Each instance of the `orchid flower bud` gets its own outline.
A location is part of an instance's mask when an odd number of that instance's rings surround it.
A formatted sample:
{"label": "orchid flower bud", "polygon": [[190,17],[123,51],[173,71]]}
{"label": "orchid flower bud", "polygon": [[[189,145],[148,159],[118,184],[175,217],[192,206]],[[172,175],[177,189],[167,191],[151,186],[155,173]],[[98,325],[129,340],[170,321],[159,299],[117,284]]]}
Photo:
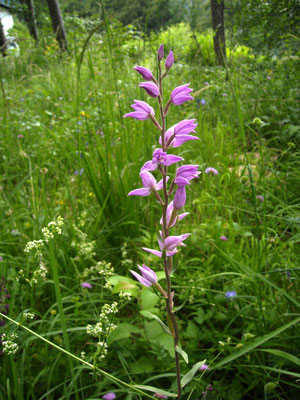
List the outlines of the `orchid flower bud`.
{"label": "orchid flower bud", "polygon": [[144,80],[145,79],[147,81],[151,81],[153,79],[153,75],[151,71],[145,67],[139,66],[135,66],[134,69],[139,73],[140,73]]}
{"label": "orchid flower bud", "polygon": [[160,93],[159,90],[158,86],[155,83],[151,82],[143,82],[138,85],[138,86],[145,89],[146,92],[152,97],[158,97]]}
{"label": "orchid flower bud", "polygon": [[160,46],[158,51],[157,56],[158,61],[161,61],[163,59],[164,55],[164,46],[162,43],[161,46]]}
{"label": "orchid flower bud", "polygon": [[174,56],[172,51],[170,51],[169,54],[166,59],[165,63],[165,67],[168,71],[171,68],[174,62]]}
{"label": "orchid flower bud", "polygon": [[151,286],[156,284],[158,280],[156,273],[151,269],[144,264],[142,266],[138,266],[142,275],[142,276],[134,271],[130,271],[141,284],[147,287]]}

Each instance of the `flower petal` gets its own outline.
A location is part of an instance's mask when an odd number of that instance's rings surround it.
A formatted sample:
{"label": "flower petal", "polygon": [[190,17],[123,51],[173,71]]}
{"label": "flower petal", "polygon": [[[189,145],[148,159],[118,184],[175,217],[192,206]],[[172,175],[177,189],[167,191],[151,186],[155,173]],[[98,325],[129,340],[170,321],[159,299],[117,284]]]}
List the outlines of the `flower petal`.
{"label": "flower petal", "polygon": [[147,287],[149,287],[153,284],[147,280],[137,273],[135,271],[131,270],[130,271],[138,281],[142,284]]}
{"label": "flower petal", "polygon": [[162,252],[157,250],[146,248],[143,247],[142,249],[159,257],[162,257]]}
{"label": "flower petal", "polygon": [[151,193],[151,189],[147,188],[140,188],[138,189],[133,190],[127,194],[129,195],[127,196],[147,196]]}

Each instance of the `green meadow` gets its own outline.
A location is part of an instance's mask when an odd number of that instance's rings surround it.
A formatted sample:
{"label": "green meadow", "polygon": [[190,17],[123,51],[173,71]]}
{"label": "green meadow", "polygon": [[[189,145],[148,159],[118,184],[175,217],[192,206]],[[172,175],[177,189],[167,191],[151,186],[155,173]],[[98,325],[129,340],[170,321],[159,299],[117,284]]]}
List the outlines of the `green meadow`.
{"label": "green meadow", "polygon": [[[177,86],[191,82],[194,99],[180,106],[172,105],[167,118],[167,127],[185,119],[197,119],[197,139],[171,151],[184,158],[186,164],[198,164],[202,174],[187,187],[187,202],[183,210],[189,214],[174,231],[176,235],[192,233],[175,257],[172,278],[176,311],[180,332],[180,346],[185,352],[180,359],[182,375],[187,382],[183,388],[183,400],[208,399],[242,400],[253,399],[296,399],[300,389],[299,328],[299,240],[299,138],[299,57],[287,53],[272,57],[254,52],[246,46],[227,47],[227,67],[215,66],[212,33],[209,29],[195,36],[187,24],[181,23],[148,35],[141,35],[138,30],[109,20],[90,34],[80,26],[68,35],[68,52],[62,53],[51,36],[37,46],[27,37],[20,45],[20,56],[11,54],[0,59],[0,301],[2,342],[0,360],[0,399],[69,399],[84,400],[101,399],[108,391],[125,400],[153,398],[155,392],[175,399],[176,383],[173,338],[163,330],[161,321],[166,321],[164,300],[159,293],[141,285],[129,272],[144,263],[157,271],[160,284],[165,285],[161,260],[141,248],[156,248],[161,208],[155,197],[127,197],[128,192],[141,186],[140,169],[159,145],[157,132],[152,123],[123,117],[135,98],[148,102],[159,116],[157,103],[136,85],[143,79],[132,69],[136,65],[145,66],[157,74],[156,52],[162,42],[166,53],[173,49],[175,62],[165,82],[166,97]],[[45,229],[51,221],[58,221],[53,237],[45,241]],[[40,241],[37,250],[24,251],[28,242]],[[202,371],[196,366],[203,360],[210,368]],[[218,174],[204,173],[208,167],[217,169]],[[26,28],[16,24],[19,34]],[[10,351],[3,351],[4,340]],[[57,219],[63,217],[62,226]]]}

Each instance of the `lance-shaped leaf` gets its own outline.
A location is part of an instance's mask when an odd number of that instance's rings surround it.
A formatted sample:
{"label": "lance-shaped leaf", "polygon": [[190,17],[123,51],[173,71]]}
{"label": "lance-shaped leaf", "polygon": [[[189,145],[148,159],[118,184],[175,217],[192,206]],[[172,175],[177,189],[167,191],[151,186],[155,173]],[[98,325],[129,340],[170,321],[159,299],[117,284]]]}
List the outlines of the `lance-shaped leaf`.
{"label": "lance-shaped leaf", "polygon": [[155,319],[160,325],[164,330],[167,333],[171,336],[172,336],[170,329],[167,326],[157,315],[153,314],[150,312],[146,310],[143,310],[139,312],[144,316],[151,319]]}
{"label": "lance-shaped leaf", "polygon": [[169,397],[177,397],[177,394],[170,392],[168,392],[159,388],[153,387],[154,386],[142,385],[134,385],[135,388],[146,390],[151,391],[149,392],[159,393],[163,395],[165,395]]}
{"label": "lance-shaped leaf", "polygon": [[177,345],[175,348],[176,352],[177,352],[183,357],[184,361],[188,364],[189,362],[188,355],[181,347]]}
{"label": "lance-shaped leaf", "polygon": [[194,375],[198,372],[200,368],[206,361],[207,360],[202,360],[204,361],[200,361],[193,366],[190,371],[189,371],[185,374],[181,380],[181,386],[183,387],[187,385],[193,379]]}

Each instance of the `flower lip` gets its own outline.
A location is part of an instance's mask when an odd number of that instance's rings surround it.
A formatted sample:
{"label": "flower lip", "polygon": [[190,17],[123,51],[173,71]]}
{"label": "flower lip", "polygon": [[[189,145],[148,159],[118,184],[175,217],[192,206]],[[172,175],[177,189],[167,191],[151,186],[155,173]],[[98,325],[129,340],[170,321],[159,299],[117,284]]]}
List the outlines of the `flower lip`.
{"label": "flower lip", "polygon": [[[151,173],[147,170],[144,170],[140,172],[141,179],[142,177],[143,188],[135,189],[128,193],[128,196],[136,195],[139,196],[147,196],[152,193],[151,192],[152,190],[156,190],[158,191],[162,189],[163,187],[163,179],[162,179],[157,183],[155,179]],[[169,177],[167,176],[166,178],[168,182]]]}
{"label": "flower lip", "polygon": [[177,162],[182,161],[183,161],[183,158],[181,157],[170,154],[168,154],[165,152],[160,148],[156,149],[155,149],[153,153],[152,160],[146,162],[141,169],[141,173],[145,170],[149,171],[153,171],[156,170],[159,165],[169,166]]}

